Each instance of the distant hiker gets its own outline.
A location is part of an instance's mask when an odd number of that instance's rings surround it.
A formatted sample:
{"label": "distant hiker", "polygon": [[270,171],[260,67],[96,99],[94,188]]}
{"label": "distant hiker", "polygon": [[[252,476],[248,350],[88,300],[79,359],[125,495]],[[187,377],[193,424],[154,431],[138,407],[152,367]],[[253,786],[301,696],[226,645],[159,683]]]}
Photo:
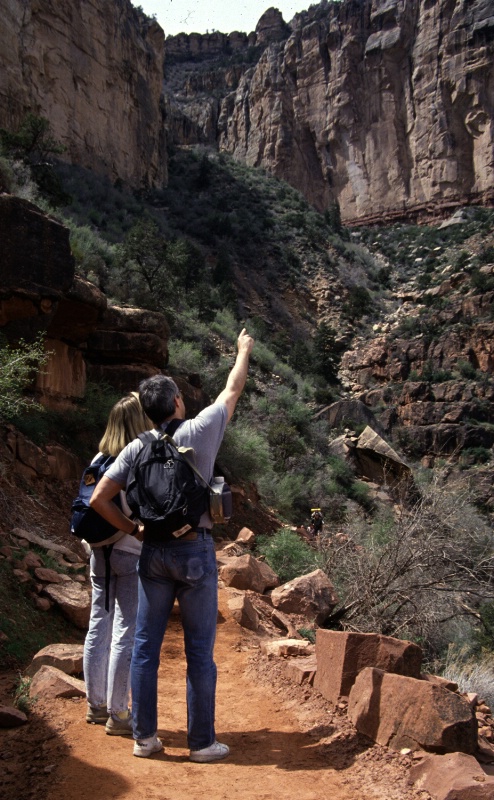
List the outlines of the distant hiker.
{"label": "distant hiker", "polygon": [[[89,627],[84,646],[84,673],[88,704],[86,718],[88,723],[105,724],[107,733],[111,735],[132,735],[132,722],[129,710],[130,666],[134,637],[138,595],[137,565],[142,545],[136,537],[139,533],[138,525],[128,517],[130,513],[122,493],[121,502],[123,511],[117,532],[106,541],[91,545],[90,570],[92,589],[92,597]],[[111,410],[105,432],[99,444],[100,453],[94,458],[93,463],[101,456],[116,457],[126,445],[142,432],[149,428],[150,422],[143,412],[137,393],[132,393],[119,400]]]}
{"label": "distant hiker", "polygon": [[314,536],[318,536],[322,531],[324,520],[320,508],[311,509],[312,512],[311,517],[311,531]]}
{"label": "distant hiker", "polygon": [[[230,749],[216,740],[215,721],[216,667],[213,658],[218,606],[217,587],[217,566],[214,544],[211,534],[212,523],[207,509],[201,516],[197,525],[177,538],[172,533],[164,534],[155,523],[144,525],[144,543],[139,563],[139,601],[135,644],[131,667],[132,706],[135,756],[146,757],[161,750],[163,745],[157,735],[157,677],[161,647],[174,600],[178,599],[183,627],[187,665],[187,737],[191,761],[206,762],[218,760],[228,755]],[[216,456],[223,437],[226,425],[231,418],[246,382],[249,360],[254,341],[243,328],[238,338],[238,354],[225,386],[214,403],[202,411],[193,419],[185,421],[185,406],[179,389],[171,378],[159,375],[144,380],[139,387],[142,406],[155,425],[154,434],[157,440],[171,422],[174,429],[173,439],[178,445],[194,448],[196,465],[207,481],[211,481]],[[127,446],[96,487],[91,506],[114,525],[123,524],[122,514],[112,500],[127,483],[140,452],[145,445],[138,439]]]}

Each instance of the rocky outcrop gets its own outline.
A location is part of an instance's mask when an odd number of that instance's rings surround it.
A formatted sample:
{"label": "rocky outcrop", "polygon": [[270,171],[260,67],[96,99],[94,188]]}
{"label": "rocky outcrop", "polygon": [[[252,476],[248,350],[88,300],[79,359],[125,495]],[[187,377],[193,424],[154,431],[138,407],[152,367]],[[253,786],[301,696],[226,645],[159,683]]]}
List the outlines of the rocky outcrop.
{"label": "rocky outcrop", "polygon": [[[228,94],[225,83],[215,85],[214,115],[208,109],[210,98],[204,95],[204,86],[194,90],[192,76],[204,70],[204,59],[198,69],[192,58],[182,62],[182,79],[176,72],[164,81],[188,102],[181,104],[183,130],[187,130],[189,144],[194,130],[197,141],[218,141],[219,148],[252,165],[263,167],[294,185],[320,210],[338,200],[344,220],[352,222],[408,215],[493,197],[494,167],[492,152],[494,18],[491,5],[484,0],[458,5],[446,1],[365,0],[360,3],[349,0],[339,3],[322,3],[296,15],[289,25],[289,36],[272,8],[256,28],[255,49],[244,55],[244,68]],[[204,54],[206,42],[194,39],[193,50]],[[170,54],[178,47],[171,37]]]}
{"label": "rocky outcrop", "polygon": [[[373,411],[381,427],[411,457],[426,456],[431,459],[443,455],[457,455],[466,449],[489,448],[494,444],[492,404],[494,393],[490,376],[494,368],[492,311],[494,299],[492,290],[480,292],[469,284],[449,287],[445,292],[443,305],[428,310],[426,292],[402,292],[402,305],[387,318],[378,334],[365,342],[358,337],[342,359],[342,372],[361,402]],[[428,319],[430,327],[437,325],[438,334],[430,335],[416,329],[420,319]],[[408,326],[411,331],[406,338],[398,333]]]}
{"label": "rocky outcrop", "polygon": [[[107,298],[96,286],[75,274],[75,267],[70,248],[68,229],[29,202],[3,194],[0,198],[0,223],[2,284],[0,288],[0,329],[11,343],[22,338],[30,342],[40,333],[44,334],[48,360],[37,376],[36,393],[46,406],[62,409],[84,396],[88,379],[97,382],[105,382],[124,392],[135,390],[140,380],[163,369],[167,365],[169,328],[165,318],[161,314],[140,309],[109,306]],[[61,457],[60,451],[53,450],[52,461]]]}
{"label": "rocky outcrop", "polygon": [[53,134],[66,148],[62,158],[138,187],[164,183],[167,174],[165,140],[160,100],[163,68],[164,34],[159,25],[134,7],[129,0],[103,0],[99,2],[67,3],[62,0],[51,0],[41,3],[30,0],[1,0],[2,23],[0,34],[0,126],[15,130],[28,112],[46,117],[50,122]]}

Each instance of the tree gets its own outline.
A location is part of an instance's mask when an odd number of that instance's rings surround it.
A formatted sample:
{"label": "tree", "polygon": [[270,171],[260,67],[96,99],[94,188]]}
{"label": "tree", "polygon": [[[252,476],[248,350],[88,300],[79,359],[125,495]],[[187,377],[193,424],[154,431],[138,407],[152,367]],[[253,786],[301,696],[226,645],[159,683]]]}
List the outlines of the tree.
{"label": "tree", "polygon": [[52,161],[53,156],[62,154],[66,148],[52,135],[50,123],[48,119],[29,113],[15,132],[0,128],[0,143],[3,152],[10,157],[21,161],[29,166],[32,176],[40,191],[44,195],[53,203],[57,205],[70,203],[70,197],[65,193],[60,179],[56,173]]}
{"label": "tree", "polygon": [[318,327],[314,339],[314,371],[322,376],[330,383],[337,383],[338,379],[338,371],[341,359],[343,348],[342,344],[336,341],[336,332],[331,326],[323,321]]}

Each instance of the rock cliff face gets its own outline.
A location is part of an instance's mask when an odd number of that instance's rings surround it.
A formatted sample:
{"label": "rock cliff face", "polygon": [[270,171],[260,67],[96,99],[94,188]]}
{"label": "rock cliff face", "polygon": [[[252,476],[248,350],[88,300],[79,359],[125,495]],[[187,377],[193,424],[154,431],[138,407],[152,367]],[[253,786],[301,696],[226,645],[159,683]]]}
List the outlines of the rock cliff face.
{"label": "rock cliff face", "polygon": [[[262,166],[293,184],[320,210],[338,200],[344,221],[350,222],[430,212],[455,203],[491,201],[494,197],[494,12],[491,0],[473,0],[467,3],[448,0],[346,0],[340,3],[323,3],[297,15],[286,28],[280,22],[278,12],[271,8],[260,21],[255,34],[229,63],[243,61],[241,70],[225,82],[226,66],[219,68],[218,57],[203,41],[194,40],[194,55],[186,58],[187,44],[181,37],[181,78],[175,65],[169,78],[166,71],[165,90],[170,79],[183,117],[181,125],[174,125],[174,112],[168,113],[175,141],[180,142],[180,129],[187,130],[189,144],[195,129],[196,141],[217,141],[219,147],[251,165]],[[218,83],[209,88],[195,76],[205,74],[208,57],[211,75],[218,75]],[[169,53],[176,52],[179,43],[170,38]]]}
{"label": "rock cliff face", "polygon": [[62,158],[122,180],[136,187],[162,183],[166,178],[165,142],[160,103],[164,42],[164,33],[157,24],[132,7],[130,0],[88,0],[82,3],[62,0],[0,0],[0,126],[15,129],[28,111],[49,118],[55,137],[67,148]]}

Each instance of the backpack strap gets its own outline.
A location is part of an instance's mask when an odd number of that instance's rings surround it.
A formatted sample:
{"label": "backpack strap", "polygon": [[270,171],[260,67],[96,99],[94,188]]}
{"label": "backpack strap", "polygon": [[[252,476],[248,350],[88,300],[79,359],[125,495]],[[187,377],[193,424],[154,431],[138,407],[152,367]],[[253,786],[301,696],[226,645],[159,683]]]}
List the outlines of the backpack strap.
{"label": "backpack strap", "polygon": [[176,431],[184,421],[184,420],[177,418],[173,418],[169,423],[168,422],[164,431],[171,439]]}
{"label": "backpack strap", "polygon": [[[172,437],[176,431],[184,421],[178,418],[173,418],[166,426],[161,437],[161,438],[168,442],[178,451],[178,446]],[[179,451],[181,456],[198,477],[200,481],[204,486],[205,488],[209,488],[209,484],[205,479],[192,461],[187,458],[186,454],[180,451]]]}
{"label": "backpack strap", "polygon": [[113,543],[106,545],[102,546],[102,549],[105,561],[105,610],[109,613],[109,595],[111,572],[110,559],[113,548]]}

